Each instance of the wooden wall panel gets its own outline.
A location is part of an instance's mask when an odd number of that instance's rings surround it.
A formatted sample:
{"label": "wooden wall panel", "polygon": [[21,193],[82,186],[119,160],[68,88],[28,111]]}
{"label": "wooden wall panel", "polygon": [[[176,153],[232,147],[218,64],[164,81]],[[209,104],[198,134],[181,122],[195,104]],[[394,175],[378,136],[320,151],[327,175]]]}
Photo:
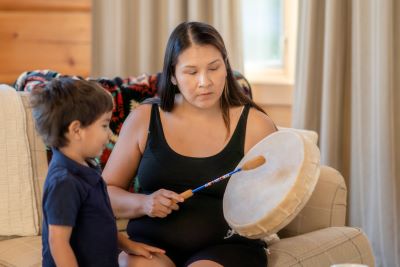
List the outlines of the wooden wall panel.
{"label": "wooden wall panel", "polygon": [[267,105],[261,105],[261,106],[268,114],[275,123],[278,126],[287,127],[291,127],[292,113],[292,106],[290,105],[276,105],[271,104]]}
{"label": "wooden wall panel", "polygon": [[91,22],[87,12],[55,12],[39,11],[35,12],[29,11],[24,12],[18,11],[9,12],[0,11],[0,38],[10,42],[38,42],[42,41],[46,42],[81,43],[89,43],[91,39],[90,36],[90,28]]}
{"label": "wooden wall panel", "polygon": [[292,113],[293,91],[293,85],[289,84],[252,84],[253,96],[254,101],[258,104],[265,110],[278,126],[291,127]]}
{"label": "wooden wall panel", "polygon": [[91,0],[0,0],[0,9],[3,10],[51,10],[69,11],[73,10],[75,11],[79,10],[84,11],[91,11]]}
{"label": "wooden wall panel", "polygon": [[90,72],[91,58],[91,23],[90,0],[78,0],[68,1],[58,0],[38,1],[20,0],[13,6],[12,1],[0,0],[0,83],[12,83],[24,71],[39,69],[50,69],[64,74],[88,76]]}

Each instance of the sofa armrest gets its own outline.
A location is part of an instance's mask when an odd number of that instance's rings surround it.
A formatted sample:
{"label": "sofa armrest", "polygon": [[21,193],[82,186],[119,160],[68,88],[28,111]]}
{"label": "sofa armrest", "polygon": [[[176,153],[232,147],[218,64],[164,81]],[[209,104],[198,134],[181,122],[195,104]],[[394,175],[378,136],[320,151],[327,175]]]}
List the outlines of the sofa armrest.
{"label": "sofa armrest", "polygon": [[346,205],[347,189],[342,175],[336,170],[327,166],[321,166],[320,176],[314,191],[307,203],[300,213],[296,216],[292,222],[279,232],[279,237],[288,237],[306,233],[328,227],[345,225],[346,211]]}
{"label": "sofa armrest", "polygon": [[371,267],[374,267],[374,259],[372,249],[366,236],[359,228],[345,227],[331,227],[293,237],[282,239],[269,246],[268,251],[268,266],[275,267],[282,266],[311,266],[315,267],[322,266],[329,266],[333,264],[344,263],[356,263],[365,264]]}

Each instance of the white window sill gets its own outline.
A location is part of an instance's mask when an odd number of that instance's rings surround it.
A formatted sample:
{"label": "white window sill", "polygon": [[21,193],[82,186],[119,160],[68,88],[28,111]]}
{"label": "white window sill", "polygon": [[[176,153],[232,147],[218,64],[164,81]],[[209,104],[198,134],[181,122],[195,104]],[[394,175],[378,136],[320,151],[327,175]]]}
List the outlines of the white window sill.
{"label": "white window sill", "polygon": [[251,72],[245,72],[245,76],[251,84],[258,85],[262,85],[269,86],[267,85],[276,86],[274,85],[283,86],[293,86],[294,84],[294,78],[284,73],[280,70],[267,70],[269,71]]}

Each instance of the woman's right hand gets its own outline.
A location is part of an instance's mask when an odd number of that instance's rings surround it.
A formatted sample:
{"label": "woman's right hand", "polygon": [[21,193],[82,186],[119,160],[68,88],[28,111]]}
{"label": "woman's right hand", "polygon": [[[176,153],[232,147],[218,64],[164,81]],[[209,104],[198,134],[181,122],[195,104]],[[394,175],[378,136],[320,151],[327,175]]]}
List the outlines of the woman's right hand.
{"label": "woman's right hand", "polygon": [[163,218],[170,214],[174,210],[180,209],[176,202],[183,202],[184,198],[175,192],[164,189],[160,189],[151,194],[146,196],[143,209],[145,214],[150,217],[158,217]]}

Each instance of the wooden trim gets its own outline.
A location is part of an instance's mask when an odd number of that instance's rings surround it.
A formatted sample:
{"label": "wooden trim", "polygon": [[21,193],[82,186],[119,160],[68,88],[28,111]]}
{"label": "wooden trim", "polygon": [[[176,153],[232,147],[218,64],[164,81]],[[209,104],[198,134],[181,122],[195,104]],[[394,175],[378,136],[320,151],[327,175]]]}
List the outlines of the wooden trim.
{"label": "wooden trim", "polygon": [[[30,11],[25,12],[17,11],[0,11],[0,39],[6,41],[0,44],[0,48],[12,44],[19,43],[23,44],[27,42],[62,44],[90,44],[91,40],[91,14],[83,12],[60,12]],[[7,52],[10,53],[10,50],[2,50],[1,53]],[[26,54],[32,51],[20,50]],[[11,52],[15,52],[15,48]]]}
{"label": "wooden trim", "polygon": [[84,77],[89,76],[91,67],[91,24],[91,0],[0,0],[0,83],[13,83],[22,72],[36,70],[50,69],[66,75],[78,75]]}
{"label": "wooden trim", "polygon": [[293,86],[289,85],[272,85],[274,84],[266,85],[252,84],[253,99],[256,103],[268,105],[282,105],[291,106],[293,101]]}
{"label": "wooden trim", "polygon": [[34,11],[38,10],[43,11],[80,11],[91,12],[91,0],[56,0],[58,1],[50,0],[0,0],[0,10],[15,11]]}
{"label": "wooden trim", "polygon": [[270,104],[266,105],[261,105],[261,108],[263,108],[274,122],[277,125],[285,127],[291,127],[292,113],[292,107],[288,105],[272,104],[273,105]]}

